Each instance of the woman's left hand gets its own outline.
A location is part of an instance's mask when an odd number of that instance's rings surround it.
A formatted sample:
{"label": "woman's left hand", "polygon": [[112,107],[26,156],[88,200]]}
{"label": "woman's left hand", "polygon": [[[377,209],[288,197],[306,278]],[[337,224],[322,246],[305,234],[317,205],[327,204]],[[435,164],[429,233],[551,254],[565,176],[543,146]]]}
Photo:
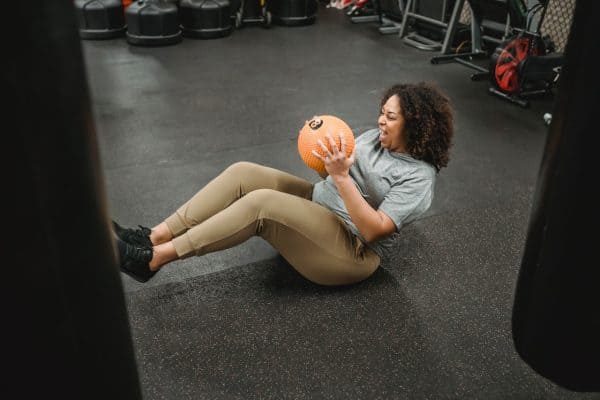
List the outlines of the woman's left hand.
{"label": "woman's left hand", "polygon": [[337,145],[331,134],[327,132],[326,139],[328,140],[331,150],[319,139],[318,143],[325,155],[323,156],[313,149],[312,154],[323,161],[326,170],[333,178],[337,176],[344,177],[349,175],[349,169],[355,160],[355,155],[354,151],[350,156],[346,156],[346,144],[344,135],[340,133],[340,149]]}

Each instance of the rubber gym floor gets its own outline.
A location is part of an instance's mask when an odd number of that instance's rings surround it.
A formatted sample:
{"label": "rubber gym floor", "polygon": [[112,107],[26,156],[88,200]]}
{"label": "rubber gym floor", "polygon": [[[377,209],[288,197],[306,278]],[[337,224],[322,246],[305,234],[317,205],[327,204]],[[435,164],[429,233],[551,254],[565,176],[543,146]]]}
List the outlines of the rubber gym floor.
{"label": "rubber gym floor", "polygon": [[226,251],[178,261],[165,268],[144,285],[122,275],[143,396],[149,399],[599,399],[598,395],[570,392],[537,375],[515,352],[510,331],[513,296],[525,240],[531,204],[547,132],[542,116],[552,110],[553,98],[534,99],[527,110],[488,94],[488,81],[470,81],[471,70],[456,63],[433,65],[428,61],[434,53],[406,46],[397,35],[380,35],[375,23],[353,24],[342,11],[320,6],[315,25],[292,27],[274,25],[271,29],[247,25],[223,38],[210,40],[188,39],[168,47],[134,47],[122,39],[82,42],[93,106],[106,190],[112,216],[126,226],[155,226],[232,162],[250,161],[278,168],[316,182],[320,178],[303,164],[297,152],[296,137],[304,121],[317,114],[334,114],[345,120],[357,134],[375,126],[382,90],[396,82],[435,81],[451,98],[455,112],[455,138],[449,166],[440,172],[433,205],[423,218],[403,228],[394,258],[385,261],[371,279],[351,287],[320,287],[302,278],[267,244],[258,238]]}

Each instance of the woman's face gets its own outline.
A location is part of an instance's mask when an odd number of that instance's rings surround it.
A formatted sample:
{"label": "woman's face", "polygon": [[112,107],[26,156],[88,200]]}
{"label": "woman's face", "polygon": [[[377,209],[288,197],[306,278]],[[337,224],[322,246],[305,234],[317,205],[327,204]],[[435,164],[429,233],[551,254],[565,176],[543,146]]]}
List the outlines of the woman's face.
{"label": "woman's face", "polygon": [[405,121],[401,110],[399,97],[396,95],[392,95],[386,102],[380,111],[378,122],[380,133],[379,139],[381,146],[395,152],[406,152],[406,147],[404,131]]}

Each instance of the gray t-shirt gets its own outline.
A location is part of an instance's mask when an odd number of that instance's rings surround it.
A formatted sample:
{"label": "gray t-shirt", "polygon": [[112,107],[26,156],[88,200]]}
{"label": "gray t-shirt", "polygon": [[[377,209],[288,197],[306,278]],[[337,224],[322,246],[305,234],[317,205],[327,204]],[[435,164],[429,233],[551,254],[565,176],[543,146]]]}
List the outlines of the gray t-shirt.
{"label": "gray t-shirt", "polygon": [[[356,138],[355,144],[356,148],[355,161],[348,172],[365,200],[375,209],[381,210],[393,220],[396,225],[396,232],[389,236],[366,245],[372,249],[381,257],[385,257],[393,244],[401,227],[419,217],[428,209],[432,202],[436,173],[435,167],[421,160],[417,160],[406,154],[392,152],[381,147],[379,140],[379,129],[371,129]],[[329,175],[325,180],[319,182],[314,185],[312,200],[334,212],[343,219],[353,233],[366,243],[353,223],[332,179]]]}

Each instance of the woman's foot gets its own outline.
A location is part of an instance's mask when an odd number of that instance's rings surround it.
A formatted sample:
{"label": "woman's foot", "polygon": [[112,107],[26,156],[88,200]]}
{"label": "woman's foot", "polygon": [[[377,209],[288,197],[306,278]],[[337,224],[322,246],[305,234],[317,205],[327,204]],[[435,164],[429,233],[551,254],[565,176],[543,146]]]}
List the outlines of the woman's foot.
{"label": "woman's foot", "polygon": [[157,271],[152,271],[149,264],[153,257],[153,251],[152,247],[139,247],[128,243],[118,238],[116,238],[119,256],[119,262],[120,270],[134,279],[142,283],[146,282],[154,276]]}
{"label": "woman's foot", "polygon": [[152,248],[153,244],[150,238],[151,233],[151,229],[140,225],[135,229],[129,228],[125,228],[119,225],[116,221],[112,220],[113,229],[117,237],[121,240],[125,242],[136,246]]}

